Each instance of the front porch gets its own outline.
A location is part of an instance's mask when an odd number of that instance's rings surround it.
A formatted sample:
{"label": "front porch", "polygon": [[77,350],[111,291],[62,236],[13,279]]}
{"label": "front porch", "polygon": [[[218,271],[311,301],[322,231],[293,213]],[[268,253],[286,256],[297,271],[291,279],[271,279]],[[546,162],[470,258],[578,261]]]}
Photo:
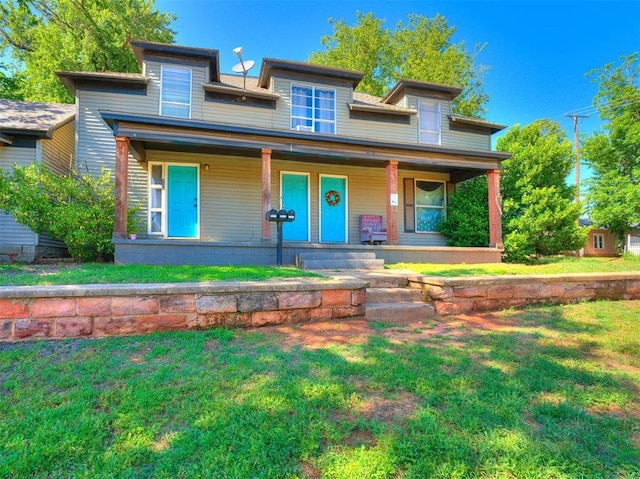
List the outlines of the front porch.
{"label": "front porch", "polygon": [[[276,243],[258,242],[219,242],[151,239],[141,239],[131,240],[118,237],[114,237],[116,264],[145,264],[244,265],[260,264],[271,265],[276,264]],[[466,248],[435,246],[337,244],[298,242],[284,242],[283,247],[283,265],[295,265],[296,255],[320,251],[332,253],[365,252],[375,252],[377,259],[382,259],[388,264],[403,262],[415,262],[449,264],[464,263],[471,264],[500,262],[501,250],[493,247],[479,248]]]}

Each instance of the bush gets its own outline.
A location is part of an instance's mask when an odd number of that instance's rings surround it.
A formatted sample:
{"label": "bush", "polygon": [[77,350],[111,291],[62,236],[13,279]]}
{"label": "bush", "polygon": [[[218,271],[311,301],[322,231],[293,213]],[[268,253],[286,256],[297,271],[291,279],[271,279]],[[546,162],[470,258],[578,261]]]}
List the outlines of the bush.
{"label": "bush", "polygon": [[[54,174],[41,164],[33,164],[25,167],[14,165],[11,173],[0,171],[0,208],[13,215],[17,221],[27,226],[38,234],[45,233],[64,242],[73,258],[80,261],[105,260],[113,255],[112,235],[114,227],[115,204],[114,197],[114,186],[110,179],[110,171],[102,170],[100,175],[94,178],[87,174],[82,175],[58,176]],[[133,216],[139,208],[129,208],[129,227],[132,231],[136,224]]]}
{"label": "bush", "polygon": [[440,224],[438,231],[447,236],[449,246],[470,247],[487,246],[489,242],[488,197],[486,177],[482,176],[464,181],[458,185],[455,192],[450,198],[447,208],[447,214],[445,220]]}

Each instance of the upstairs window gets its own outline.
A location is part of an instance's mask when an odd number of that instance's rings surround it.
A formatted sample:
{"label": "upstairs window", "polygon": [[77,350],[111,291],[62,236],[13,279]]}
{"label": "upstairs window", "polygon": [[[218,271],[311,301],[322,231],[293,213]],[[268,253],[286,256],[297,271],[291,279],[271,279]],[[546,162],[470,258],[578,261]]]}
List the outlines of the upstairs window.
{"label": "upstairs window", "polygon": [[291,85],[291,129],[301,131],[336,134],[336,111],[335,90],[330,90],[313,87]]}
{"label": "upstairs window", "polygon": [[192,70],[187,68],[173,67],[162,65],[161,71],[160,115],[184,118],[190,118],[191,100]]}
{"label": "upstairs window", "polygon": [[418,103],[419,129],[419,142],[440,145],[441,143],[441,126],[440,103],[433,101],[428,101],[420,100]]}

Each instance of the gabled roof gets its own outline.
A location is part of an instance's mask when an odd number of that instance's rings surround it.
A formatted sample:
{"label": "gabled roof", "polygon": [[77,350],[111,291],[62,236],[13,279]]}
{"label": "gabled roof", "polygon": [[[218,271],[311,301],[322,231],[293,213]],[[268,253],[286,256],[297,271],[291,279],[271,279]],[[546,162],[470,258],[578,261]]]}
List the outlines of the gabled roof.
{"label": "gabled roof", "polygon": [[426,93],[435,93],[443,95],[451,100],[458,96],[463,90],[462,88],[440,84],[406,79],[401,79],[387,94],[383,99],[383,103],[396,103],[397,100],[405,94],[407,90],[417,90]]}
{"label": "gabled roof", "polygon": [[74,119],[76,110],[75,105],[67,104],[52,104],[0,99],[0,142],[10,144],[13,136],[25,136],[50,138],[55,130]]}
{"label": "gabled roof", "polygon": [[144,57],[148,55],[179,58],[188,60],[203,61],[209,63],[209,82],[220,82],[219,54],[218,50],[182,46],[162,43],[131,39],[129,42],[140,65],[142,67]]}
{"label": "gabled roof", "polygon": [[364,77],[362,73],[344,69],[295,61],[282,60],[270,58],[263,59],[258,84],[261,88],[267,88],[269,85],[269,81],[274,71],[282,71],[315,76],[337,80],[342,80],[351,83],[354,89]]}

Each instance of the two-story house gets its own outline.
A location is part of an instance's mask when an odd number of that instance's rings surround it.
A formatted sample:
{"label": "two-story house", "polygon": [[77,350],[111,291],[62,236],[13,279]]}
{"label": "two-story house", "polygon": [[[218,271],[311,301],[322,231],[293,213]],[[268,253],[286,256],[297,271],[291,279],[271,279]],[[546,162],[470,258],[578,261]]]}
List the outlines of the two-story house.
{"label": "two-story house", "polygon": [[[76,160],[98,172],[102,166],[115,171],[116,217],[114,238],[117,263],[273,264],[276,226],[265,218],[270,208],[295,210],[296,220],[283,226],[285,263],[293,263],[295,254],[311,251],[373,251],[386,261],[479,262],[500,261],[501,231],[499,196],[499,164],[509,154],[491,151],[491,135],[504,126],[451,114],[451,101],[461,92],[460,88],[403,79],[382,99],[354,91],[363,74],[347,70],[277,59],[263,59],[258,77],[220,74],[219,51],[132,40],[131,45],[141,65],[142,74],[59,72],[58,76],[76,96],[77,120]],[[461,180],[485,174],[489,183],[490,231],[491,244],[484,248],[450,248],[435,228],[446,213],[447,196]],[[388,238],[381,246],[361,245],[359,217],[367,213],[384,216]],[[126,228],[127,205],[138,204],[142,207],[142,227],[135,240],[130,240]]]}

